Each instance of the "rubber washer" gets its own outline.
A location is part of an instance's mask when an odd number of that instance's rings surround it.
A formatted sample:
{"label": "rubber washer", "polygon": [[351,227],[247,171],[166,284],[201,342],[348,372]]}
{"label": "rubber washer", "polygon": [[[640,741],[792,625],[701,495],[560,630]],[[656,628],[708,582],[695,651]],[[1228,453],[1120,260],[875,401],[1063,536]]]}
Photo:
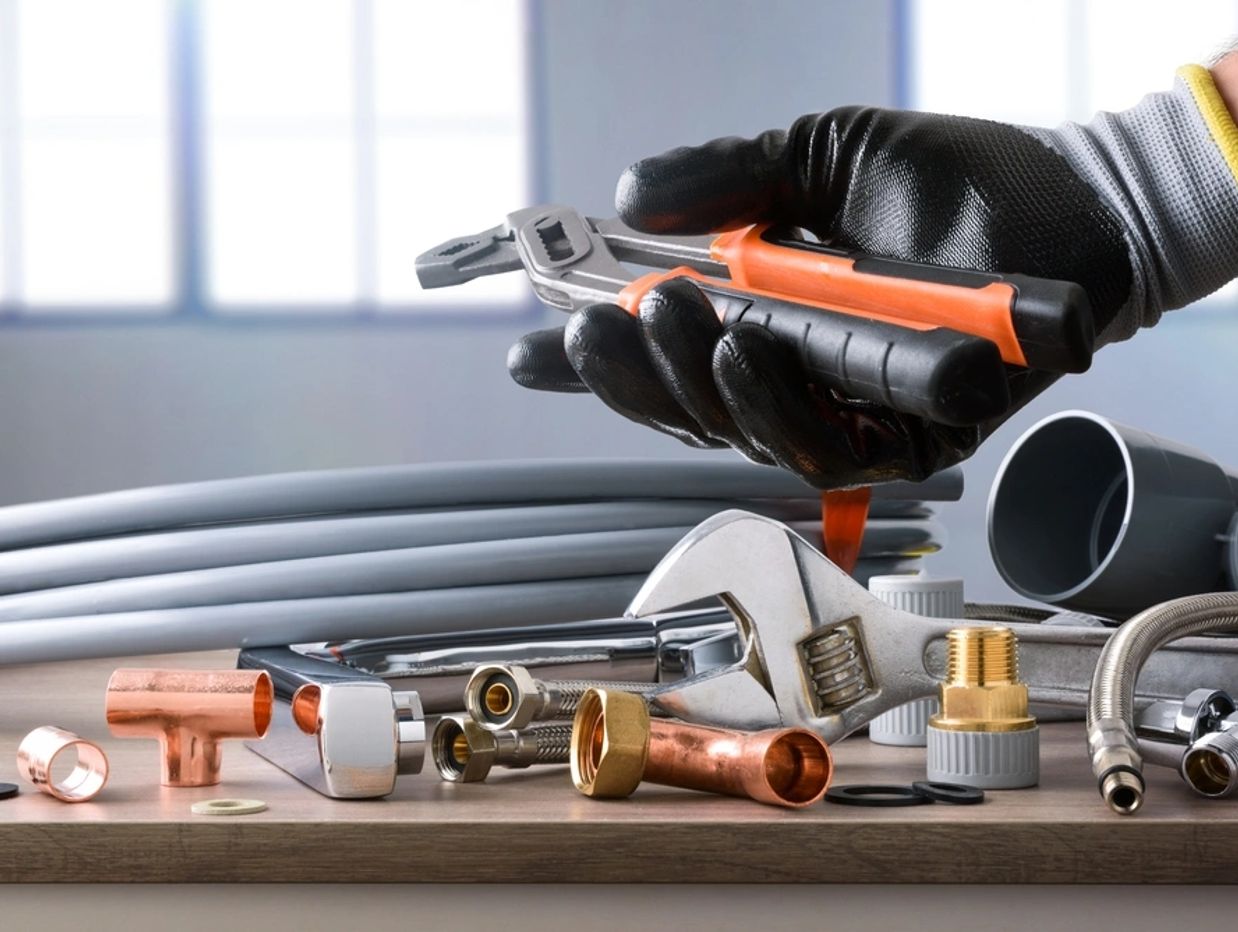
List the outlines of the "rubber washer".
{"label": "rubber washer", "polygon": [[191,812],[198,815],[245,815],[261,812],[267,810],[267,805],[264,801],[253,799],[220,798],[196,802],[191,805]]}
{"label": "rubber washer", "polygon": [[855,784],[831,787],[824,797],[829,802],[845,805],[876,807],[901,807],[931,804],[933,800],[919,793],[909,785],[871,785]]}
{"label": "rubber washer", "polygon": [[19,793],[19,789],[18,785],[10,783],[0,783],[0,800],[7,799],[15,796]]}
{"label": "rubber washer", "polygon": [[982,803],[985,798],[985,793],[981,788],[952,783],[931,781],[916,781],[911,785],[914,791],[931,800],[950,804],[967,805]]}

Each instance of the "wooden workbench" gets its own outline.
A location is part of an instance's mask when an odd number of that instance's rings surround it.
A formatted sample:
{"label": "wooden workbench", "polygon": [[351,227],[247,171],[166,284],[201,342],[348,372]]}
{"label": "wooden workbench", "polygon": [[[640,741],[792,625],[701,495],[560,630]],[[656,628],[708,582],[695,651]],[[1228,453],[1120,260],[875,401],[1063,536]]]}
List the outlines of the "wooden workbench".
{"label": "wooden workbench", "polygon": [[[582,798],[572,787],[565,767],[496,772],[485,785],[442,784],[429,762],[422,775],[402,777],[396,793],[384,800],[344,802],[324,798],[233,741],[224,750],[223,784],[209,788],[161,788],[156,742],[111,739],[103,718],[104,685],[114,666],[232,668],[233,652],[0,669],[0,780],[21,783],[20,796],[0,802],[0,881],[182,882],[186,881],[295,882],[481,881],[496,882],[746,882],[1087,883],[1100,882],[1227,883],[1238,879],[1238,802],[1198,800],[1168,770],[1152,767],[1145,808],[1137,817],[1117,817],[1104,809],[1086,764],[1081,724],[1046,725],[1042,729],[1042,784],[1036,789],[993,793],[982,806],[935,805],[900,809],[855,808],[824,804],[801,812],[646,785],[631,800],[602,802]],[[40,724],[56,724],[101,743],[111,759],[111,781],[95,801],[67,806],[17,779],[13,756],[21,736]],[[907,782],[923,776],[923,750],[880,748],[857,737],[836,745],[836,783]],[[270,806],[265,813],[240,817],[192,816],[190,803],[220,796],[261,798]]]}

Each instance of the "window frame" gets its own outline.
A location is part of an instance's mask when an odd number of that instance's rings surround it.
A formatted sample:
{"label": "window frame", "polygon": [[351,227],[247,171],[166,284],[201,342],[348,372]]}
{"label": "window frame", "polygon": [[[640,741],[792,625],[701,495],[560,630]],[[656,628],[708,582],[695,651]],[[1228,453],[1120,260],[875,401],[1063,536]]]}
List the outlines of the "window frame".
{"label": "window frame", "polygon": [[[173,292],[166,305],[131,305],[121,302],[55,304],[0,299],[0,327],[49,329],[123,325],[146,327],[188,324],[235,327],[316,328],[373,327],[386,328],[522,324],[540,317],[543,308],[531,291],[517,302],[460,303],[439,309],[420,304],[379,301],[373,298],[327,303],[273,302],[220,304],[209,299],[206,275],[204,88],[199,0],[169,0],[170,155]],[[542,0],[508,0],[522,4],[524,28],[526,190],[532,204],[543,200],[546,182],[541,164],[545,103],[541,40]],[[19,253],[11,244],[17,230],[15,173],[21,171],[12,155],[21,144],[17,116],[12,110],[16,97],[15,80],[0,71],[0,94],[8,92],[8,100],[0,102],[0,216],[4,220],[0,244],[7,258]],[[0,70],[16,59],[4,38],[13,30],[0,28]],[[16,0],[0,0],[0,27],[16,17]],[[353,0],[362,21],[373,21],[373,0]],[[496,222],[507,212],[526,205],[495,204]],[[470,232],[466,230],[443,230],[440,240]],[[358,56],[368,49],[353,48]]]}

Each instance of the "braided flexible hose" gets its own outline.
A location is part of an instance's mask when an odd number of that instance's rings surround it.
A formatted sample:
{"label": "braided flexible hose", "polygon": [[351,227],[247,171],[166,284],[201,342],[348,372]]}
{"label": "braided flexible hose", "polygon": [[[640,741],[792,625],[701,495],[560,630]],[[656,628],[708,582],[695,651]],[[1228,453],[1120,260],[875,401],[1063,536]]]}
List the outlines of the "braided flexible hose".
{"label": "braided flexible hose", "polygon": [[1189,596],[1169,601],[1143,611],[1121,626],[1102,650],[1094,672],[1087,710],[1087,733],[1093,771],[1101,793],[1109,807],[1120,814],[1133,814],[1142,804],[1144,788],[1142,765],[1133,723],[1134,690],[1140,671],[1150,655],[1169,642],[1188,636],[1226,632],[1238,629],[1238,592]]}

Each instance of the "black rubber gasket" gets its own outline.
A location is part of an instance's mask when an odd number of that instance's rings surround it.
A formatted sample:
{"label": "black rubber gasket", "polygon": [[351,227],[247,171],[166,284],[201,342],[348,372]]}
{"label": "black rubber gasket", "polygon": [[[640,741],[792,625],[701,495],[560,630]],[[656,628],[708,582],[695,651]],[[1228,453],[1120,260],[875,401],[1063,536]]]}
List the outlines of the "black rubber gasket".
{"label": "black rubber gasket", "polygon": [[982,803],[986,797],[982,788],[958,784],[933,781],[917,781],[912,784],[913,791],[934,801],[960,805],[969,805]]}
{"label": "black rubber gasket", "polygon": [[826,801],[838,804],[871,807],[904,807],[931,804],[933,800],[917,792],[910,786],[902,785],[855,784],[831,787],[825,795]]}
{"label": "black rubber gasket", "polygon": [[19,788],[16,784],[8,783],[0,783],[0,800],[7,799],[18,795]]}

